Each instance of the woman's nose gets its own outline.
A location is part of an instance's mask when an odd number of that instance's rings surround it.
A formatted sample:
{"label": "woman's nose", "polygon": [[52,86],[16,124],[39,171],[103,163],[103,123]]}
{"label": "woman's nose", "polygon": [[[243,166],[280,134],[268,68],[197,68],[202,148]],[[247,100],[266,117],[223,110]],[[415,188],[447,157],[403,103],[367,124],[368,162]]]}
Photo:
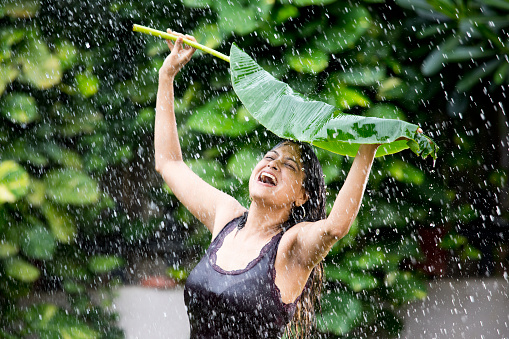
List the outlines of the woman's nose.
{"label": "woman's nose", "polygon": [[269,162],[267,166],[270,168],[275,169],[273,170],[279,171],[279,167],[280,169],[278,162],[277,164],[277,160],[273,160]]}

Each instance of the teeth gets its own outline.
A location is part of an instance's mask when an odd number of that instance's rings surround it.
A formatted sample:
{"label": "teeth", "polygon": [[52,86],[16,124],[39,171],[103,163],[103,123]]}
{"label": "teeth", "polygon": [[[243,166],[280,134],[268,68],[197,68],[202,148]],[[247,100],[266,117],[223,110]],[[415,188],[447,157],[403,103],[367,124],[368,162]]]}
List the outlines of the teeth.
{"label": "teeth", "polygon": [[265,177],[271,180],[272,184],[274,184],[275,185],[277,181],[276,180],[275,176],[272,175],[272,174],[264,172],[262,172],[260,176],[260,180],[261,178],[263,182],[264,177]]}

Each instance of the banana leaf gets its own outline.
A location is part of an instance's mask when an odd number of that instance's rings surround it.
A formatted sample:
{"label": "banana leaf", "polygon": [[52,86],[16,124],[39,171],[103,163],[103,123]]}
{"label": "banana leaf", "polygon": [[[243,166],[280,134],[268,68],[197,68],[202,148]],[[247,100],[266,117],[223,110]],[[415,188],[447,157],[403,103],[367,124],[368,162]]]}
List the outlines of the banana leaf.
{"label": "banana leaf", "polygon": [[410,148],[413,152],[425,158],[430,155],[436,160],[438,147],[429,137],[417,132],[420,126],[400,120],[358,116],[343,113],[337,108],[326,103],[309,99],[296,92],[286,84],[276,79],[262,68],[247,54],[233,44],[230,53],[230,62],[232,85],[238,97],[254,118],[272,132],[280,137],[310,143],[316,146],[342,155],[355,156],[361,144],[382,144],[378,149],[376,156],[391,154]]}

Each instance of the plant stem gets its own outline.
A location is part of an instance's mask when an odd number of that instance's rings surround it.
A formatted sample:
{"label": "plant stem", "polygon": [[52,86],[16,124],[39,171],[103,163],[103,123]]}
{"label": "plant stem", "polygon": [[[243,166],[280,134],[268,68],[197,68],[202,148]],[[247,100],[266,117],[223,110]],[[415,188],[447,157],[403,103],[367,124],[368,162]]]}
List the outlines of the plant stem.
{"label": "plant stem", "polygon": [[[135,24],[133,26],[133,31],[147,34],[160,37],[169,40],[175,41],[178,37],[174,35],[160,31],[147,27]],[[230,62],[230,58],[228,56],[221,53],[215,50],[195,42],[184,38],[183,41],[186,44],[202,51],[210,54],[225,61]]]}

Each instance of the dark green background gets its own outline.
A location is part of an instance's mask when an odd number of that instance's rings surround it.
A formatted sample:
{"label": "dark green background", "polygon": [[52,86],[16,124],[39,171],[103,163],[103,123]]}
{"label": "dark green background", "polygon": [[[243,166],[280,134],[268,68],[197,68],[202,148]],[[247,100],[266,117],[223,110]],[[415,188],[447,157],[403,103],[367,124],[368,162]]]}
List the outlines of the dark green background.
{"label": "dark green background", "polygon": [[[384,0],[366,1],[306,0],[244,1],[240,0],[132,1],[6,1],[0,6],[0,336],[55,338],[74,333],[82,338],[122,338],[114,317],[90,300],[89,292],[125,283],[125,272],[137,257],[165,254],[170,275],[182,277],[199,258],[208,241],[208,233],[173,197],[154,169],[152,143],[157,72],[168,50],[163,40],[130,31],[134,23],[163,30],[167,27],[197,36],[198,41],[226,54],[234,41],[268,71],[308,97],[325,101],[351,114],[399,118],[418,124],[441,147],[438,161],[422,160],[409,151],[376,160],[361,211],[349,234],[336,245],[326,260],[326,282],[317,338],[381,336],[394,336],[404,326],[394,313],[399,306],[426,297],[426,280],[441,276],[458,277],[502,275],[507,269],[509,203],[507,185],[509,163],[507,106],[509,4],[503,0]],[[228,63],[198,52],[176,79],[177,115],[183,151],[190,164],[203,178],[248,205],[247,180],[255,161],[277,141],[242,108],[231,88]],[[352,159],[317,149],[327,179],[329,208],[347,173]],[[64,290],[70,308],[47,304],[24,308],[17,305],[20,297]]]}

